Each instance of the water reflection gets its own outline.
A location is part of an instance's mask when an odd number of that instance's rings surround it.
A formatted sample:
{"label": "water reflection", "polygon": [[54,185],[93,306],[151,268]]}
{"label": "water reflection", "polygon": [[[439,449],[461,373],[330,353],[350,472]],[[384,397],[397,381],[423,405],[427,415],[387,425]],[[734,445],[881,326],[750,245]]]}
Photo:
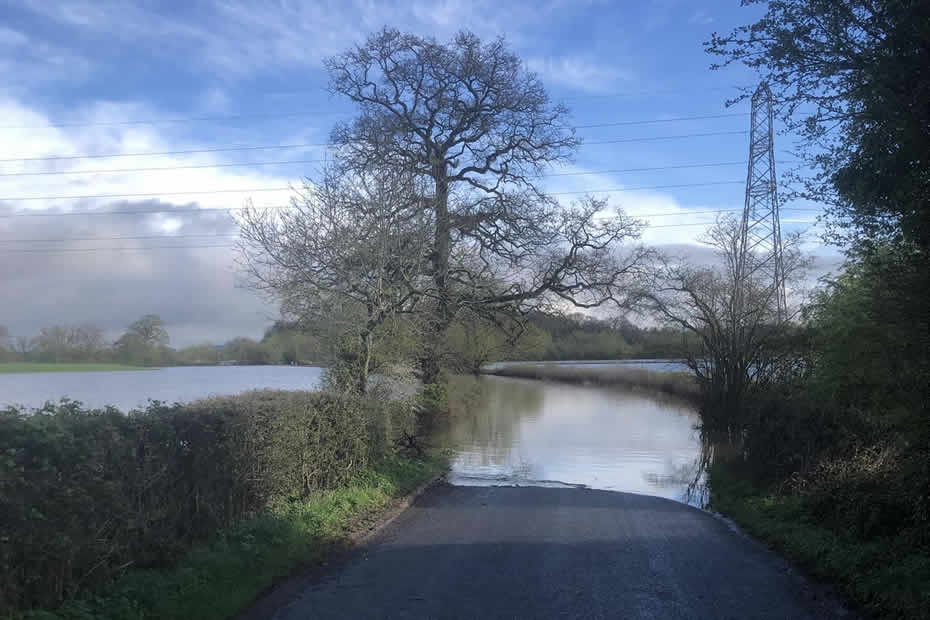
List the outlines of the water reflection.
{"label": "water reflection", "polygon": [[478,378],[457,377],[449,394],[454,416],[443,440],[454,452],[449,478],[453,484],[554,485],[581,485],[593,488],[650,494],[701,505],[703,500],[702,456],[696,414],[692,406],[675,399],[620,390],[487,376]]}

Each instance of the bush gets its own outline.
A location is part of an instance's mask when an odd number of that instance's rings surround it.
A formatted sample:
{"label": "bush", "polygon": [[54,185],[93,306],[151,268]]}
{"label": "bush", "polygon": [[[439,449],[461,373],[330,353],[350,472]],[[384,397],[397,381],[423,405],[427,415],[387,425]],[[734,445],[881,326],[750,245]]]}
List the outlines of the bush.
{"label": "bush", "polygon": [[399,403],[382,404],[354,397],[323,393],[262,391],[171,406],[154,403],[148,409],[124,414],[114,409],[83,410],[77,402],[62,402],[31,413],[9,408],[0,414],[0,614],[34,607],[52,607],[81,590],[95,587],[129,567],[157,567],[171,563],[194,542],[278,503],[307,497],[312,492],[345,484],[371,461],[389,452],[411,409]]}
{"label": "bush", "polygon": [[486,371],[486,374],[509,377],[553,381],[578,384],[590,384],[599,386],[641,389],[648,391],[665,393],[693,401],[699,400],[699,388],[692,375],[682,372],[659,372],[635,368],[620,368],[608,366],[592,366],[570,367],[542,363],[528,363],[524,364],[510,364]]}

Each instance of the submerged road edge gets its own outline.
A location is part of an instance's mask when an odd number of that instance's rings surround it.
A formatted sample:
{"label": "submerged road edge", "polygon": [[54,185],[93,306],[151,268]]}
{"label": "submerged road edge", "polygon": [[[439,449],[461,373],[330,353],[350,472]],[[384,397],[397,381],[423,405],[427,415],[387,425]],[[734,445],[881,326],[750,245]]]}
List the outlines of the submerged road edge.
{"label": "submerged road edge", "polygon": [[333,566],[349,561],[358,550],[366,545],[399,517],[421,496],[435,486],[444,483],[448,472],[444,471],[425,482],[412,491],[394,500],[387,509],[370,519],[362,518],[351,527],[346,537],[332,547],[319,564],[302,566],[293,573],[272,584],[260,594],[245,608],[233,617],[237,620],[263,620],[273,616],[275,611],[298,598],[305,588],[319,578]]}

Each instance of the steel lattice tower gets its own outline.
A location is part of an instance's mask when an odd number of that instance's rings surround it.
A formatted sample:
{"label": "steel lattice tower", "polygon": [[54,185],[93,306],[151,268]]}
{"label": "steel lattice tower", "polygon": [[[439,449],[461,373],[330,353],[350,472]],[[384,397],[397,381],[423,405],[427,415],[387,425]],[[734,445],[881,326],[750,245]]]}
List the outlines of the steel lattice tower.
{"label": "steel lattice tower", "polygon": [[751,98],[751,119],[750,142],[744,210],[742,219],[740,259],[741,281],[747,286],[750,282],[766,287],[770,286],[776,313],[776,320],[781,321],[787,319],[787,309],[778,198],[777,193],[774,156],[772,95],[766,83],[761,83]]}

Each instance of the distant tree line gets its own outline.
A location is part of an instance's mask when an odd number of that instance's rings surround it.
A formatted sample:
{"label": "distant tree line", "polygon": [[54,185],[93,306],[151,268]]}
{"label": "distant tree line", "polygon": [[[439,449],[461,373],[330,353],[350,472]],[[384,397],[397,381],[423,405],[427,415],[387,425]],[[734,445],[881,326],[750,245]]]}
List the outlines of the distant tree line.
{"label": "distant tree line", "polygon": [[209,342],[178,348],[171,348],[169,335],[161,317],[151,314],[134,321],[116,341],[107,341],[104,330],[91,324],[74,326],[56,325],[41,329],[36,336],[12,335],[7,327],[0,325],[0,362],[69,363],[119,363],[141,366],[189,365],[210,365],[223,363],[270,364],[327,363],[332,357],[319,340],[291,325],[279,322],[267,329],[261,341],[245,337],[237,337],[219,345]]}
{"label": "distant tree line", "polygon": [[[66,326],[58,325],[44,328],[34,337],[12,336],[6,327],[0,325],[0,362],[78,363],[83,362],[108,362],[142,366],[163,365],[209,365],[225,363],[256,364],[311,364],[328,365],[345,353],[326,332],[339,327],[323,322],[310,325],[279,321],[267,329],[260,340],[238,336],[220,344],[206,342],[179,348],[172,348],[167,330],[158,315],[147,315],[130,325],[118,339],[108,343],[102,329],[93,325]],[[529,316],[521,336],[514,340],[494,325],[471,318],[459,318],[444,334],[444,344],[452,369],[462,372],[477,371],[483,364],[506,360],[576,360],[654,358],[658,359],[681,358],[694,342],[693,335],[667,326],[641,327],[624,318],[600,319],[578,312],[563,314],[536,312]],[[392,355],[401,347],[413,346],[412,341],[405,344],[403,332],[411,332],[415,327],[408,324],[404,330],[395,324],[395,332],[388,345]],[[373,358],[372,368],[382,367],[387,354]]]}

